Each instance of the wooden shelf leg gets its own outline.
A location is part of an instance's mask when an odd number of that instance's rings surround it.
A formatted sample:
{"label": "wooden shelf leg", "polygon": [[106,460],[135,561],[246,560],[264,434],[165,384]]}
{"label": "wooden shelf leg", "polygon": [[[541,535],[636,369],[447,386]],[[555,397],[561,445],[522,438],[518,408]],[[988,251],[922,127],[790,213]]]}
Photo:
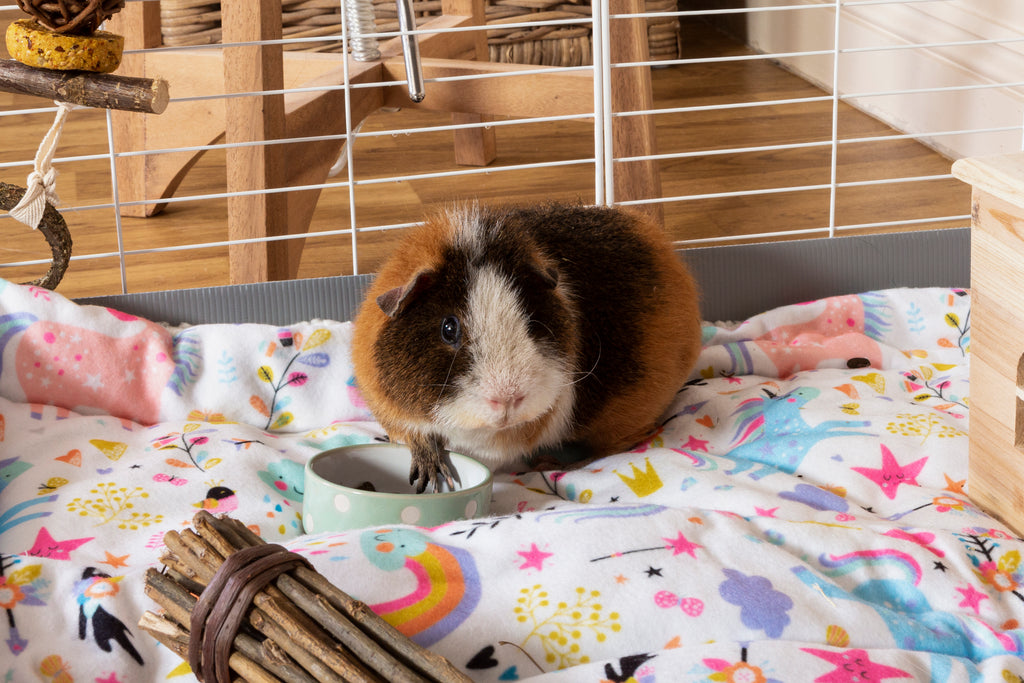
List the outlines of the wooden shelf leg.
{"label": "wooden shelf leg", "polygon": [[[612,63],[645,62],[649,59],[647,25],[645,18],[616,19],[615,14],[639,14],[644,12],[643,0],[610,0],[610,42]],[[612,107],[614,112],[644,111],[653,109],[653,99],[650,66],[613,68],[611,73]],[[656,161],[637,161],[625,163],[617,163],[614,176],[614,195],[616,202],[660,197],[661,192],[660,172]],[[653,154],[657,148],[653,116],[629,116],[614,118],[613,141],[613,154],[616,159]],[[662,204],[649,204],[641,208],[661,224],[665,221]]]}
{"label": "wooden shelf leg", "polygon": [[[125,50],[137,50],[159,46],[162,42],[159,3],[129,3],[124,9],[109,20],[108,30],[125,36]],[[118,157],[115,162],[115,169],[118,179],[119,202],[131,202],[145,200],[149,194],[147,182],[151,175],[152,158],[148,156]],[[112,111],[112,123],[115,152],[146,150],[146,115]],[[145,56],[137,53],[124,55],[119,69],[122,74],[145,77]],[[159,212],[163,205],[134,205],[121,208],[121,215],[143,217]]]}
{"label": "wooden shelf leg", "polygon": [[[158,115],[111,111],[115,152],[122,153],[206,145],[215,142],[223,133],[223,102],[218,100],[171,102],[164,114]],[[121,207],[121,215],[136,217],[152,216],[162,211],[166,204],[151,202],[171,196],[203,151],[186,151],[116,158],[116,166],[120,202],[150,202]],[[118,74],[140,77],[159,77],[168,79],[172,99],[223,91],[219,53],[207,50],[187,56],[182,53],[149,54],[137,53],[124,55]],[[132,2],[108,20],[107,29],[125,37],[126,50],[138,50],[162,46],[160,7],[157,2]]]}
{"label": "wooden shelf leg", "polygon": [[[486,166],[496,159],[496,147],[494,129],[477,127],[475,128],[459,129],[454,132],[454,146],[455,160],[458,165],[475,166]],[[482,26],[486,23],[484,0],[442,0],[442,13],[448,15],[472,16],[474,24]],[[485,30],[473,31],[474,41],[474,52],[471,56],[478,61],[485,62],[489,61],[489,52]],[[487,118],[477,114],[452,113],[452,122],[456,125],[469,125],[483,123]]]}
{"label": "wooden shelf leg", "polygon": [[[289,143],[286,162],[288,174],[286,183],[290,186],[305,186],[323,183],[327,180],[331,168],[338,159],[344,144],[343,140]],[[337,135],[345,132],[345,100],[339,90],[334,95],[312,101],[308,107],[296,107],[288,113],[286,127],[288,137],[304,137],[316,135]],[[321,193],[319,189],[287,192],[287,218],[291,232],[308,231]],[[378,88],[361,88],[350,91],[349,103],[352,108],[352,123],[353,129],[364,119],[382,107],[382,90]],[[372,80],[379,80],[380,69],[376,68],[377,76]]]}
{"label": "wooden shelf leg", "polygon": [[[226,93],[280,91],[283,87],[283,48],[279,45],[229,46],[224,48],[224,77]],[[273,141],[285,138],[285,118],[284,97],[281,93],[229,98],[226,102],[226,142],[231,143]],[[226,152],[227,192],[247,192],[284,187],[286,178],[286,147],[280,143],[229,148]],[[231,283],[246,283],[289,278],[296,272],[302,244],[298,239],[235,245],[229,246],[230,278]],[[281,236],[288,233],[287,198],[281,191],[246,195],[234,195],[228,197],[228,233],[231,240]],[[224,44],[282,39],[281,0],[221,0]]]}

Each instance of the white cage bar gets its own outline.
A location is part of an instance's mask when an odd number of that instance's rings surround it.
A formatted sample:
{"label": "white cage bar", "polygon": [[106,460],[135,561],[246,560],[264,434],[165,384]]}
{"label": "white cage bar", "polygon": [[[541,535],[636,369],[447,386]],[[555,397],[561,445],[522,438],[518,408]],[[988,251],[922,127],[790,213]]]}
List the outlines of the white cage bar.
{"label": "white cage bar", "polygon": [[[678,10],[612,14],[608,0],[594,0],[592,20],[570,19],[507,23],[502,29],[590,27],[595,66],[525,68],[513,74],[494,73],[425,78],[427,97],[439,85],[556,72],[592,75],[593,111],[545,116],[510,116],[473,122],[451,122],[423,116],[398,117],[394,127],[380,122],[364,131],[350,118],[352,92],[401,85],[402,81],[350,82],[347,61],[343,83],[320,87],[298,86],[230,94],[215,92],[176,96],[171,82],[171,105],[267,95],[293,96],[334,89],[345,94],[344,133],[269,140],[173,145],[152,149],[115,149],[113,124],[107,114],[103,149],[78,155],[69,130],[54,160],[60,172],[89,164],[106,163],[111,194],[62,205],[74,235],[76,217],[92,213],[107,215],[112,242],[91,238],[74,254],[72,263],[117,261],[121,292],[154,289],[162,284],[141,279],[126,264],[143,255],[188,259],[194,252],[256,242],[346,240],[349,252],[344,272],[371,271],[379,259],[361,257],[367,243],[416,223],[419,211],[377,219],[357,195],[374,187],[401,188],[439,180],[464,190],[480,184],[484,198],[494,198],[501,179],[540,171],[553,177],[589,168],[592,181],[583,202],[644,207],[665,212],[667,225],[680,245],[783,239],[941,225],[962,226],[969,222],[969,203],[958,210],[932,212],[923,205],[914,214],[858,220],[845,218],[846,191],[896,192],[953,178],[947,171],[850,178],[840,171],[840,156],[849,150],[919,141],[943,153],[947,159],[1020,149],[1024,85],[1017,74],[998,79],[994,68],[1024,51],[1024,13],[1002,0],[827,0],[802,3],[751,1],[739,8],[724,3],[680,1]],[[323,182],[240,191],[180,187],[169,197],[122,198],[115,160],[201,152],[221,154],[229,150],[325,141],[344,143],[344,172]],[[131,221],[135,233],[142,218],[121,219],[122,211],[159,204],[179,216],[190,206],[244,196],[264,196],[310,191],[344,193],[346,208],[302,233],[246,239],[194,234],[172,244],[146,245],[122,235],[122,221]],[[483,167],[399,168],[390,173],[365,175],[359,147],[475,129],[500,132],[541,127],[590,128],[588,153],[510,162],[503,157]],[[615,112],[611,101],[615,70],[654,67],[664,83],[685,70],[723,68],[738,63],[781,65],[820,87],[818,94],[729,100],[677,104],[654,99],[654,107]],[[621,122],[645,117],[659,125],[686,127],[699,117],[735,120],[739,126],[757,116],[757,126],[791,108],[811,106],[828,118],[828,136],[742,143],[712,139],[692,148],[674,149],[661,145],[647,154],[615,156],[613,131]],[[630,164],[653,163],[664,169],[706,163],[820,153],[829,155],[822,177],[814,182],[775,182],[767,172],[762,183],[714,188],[667,183],[651,197],[620,197],[615,192],[616,175]],[[743,22],[750,47],[744,54],[683,54],[671,59],[612,62],[609,34],[614,21],[663,19]],[[719,207],[714,202],[755,202],[809,193],[828,193],[827,218],[812,225],[788,226],[793,217],[773,213],[778,204],[765,205],[762,230],[745,226],[733,234],[692,234],[672,212],[685,205]],[[960,18],[965,25],[944,39],[911,41],[893,34],[887,43],[861,44],[873,13],[924,12],[938,23]],[[906,74],[901,85],[887,72],[868,78],[857,60],[893,59],[893,54],[912,55],[911,66],[941,58],[958,70]],[[174,53],[281,44],[347,42],[343,32],[313,37],[203,45],[155,47],[148,52]],[[962,124],[948,128],[946,120],[903,121],[903,103],[957,101]],[[46,101],[33,108],[23,97],[0,109],[0,134],[31,119],[44,126],[56,109]],[[788,49],[764,27],[791,26],[794,32],[813,15],[815,24],[832,29],[823,47],[821,32],[796,40],[799,49]],[[852,105],[894,128],[876,135],[844,130],[843,114]],[[9,249],[0,260],[0,277],[16,277],[27,268],[47,262]],[[0,155],[0,179],[20,184],[32,167],[31,153],[19,159]],[[993,71],[974,74],[954,58],[966,53],[965,64],[987,59]],[[6,234],[23,228],[5,216],[0,225]],[[372,34],[381,42],[398,35],[394,30]],[[15,5],[0,6],[0,17],[12,17]],[[552,186],[552,195],[576,190]],[[158,229],[174,225],[165,214]],[[417,35],[437,34],[437,30],[419,29]],[[481,29],[451,28],[452,33]]]}

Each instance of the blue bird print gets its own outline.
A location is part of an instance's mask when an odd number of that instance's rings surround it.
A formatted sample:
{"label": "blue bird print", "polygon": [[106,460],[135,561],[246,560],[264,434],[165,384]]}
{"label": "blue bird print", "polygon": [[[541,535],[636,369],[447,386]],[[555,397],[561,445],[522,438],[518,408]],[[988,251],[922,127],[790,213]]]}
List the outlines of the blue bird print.
{"label": "blue bird print", "polygon": [[113,651],[112,641],[117,644],[141,666],[144,660],[131,641],[132,633],[120,619],[107,611],[104,606],[109,607],[114,598],[119,592],[119,583],[123,577],[113,577],[92,567],[86,567],[82,574],[82,579],[75,584],[74,590],[79,608],[79,638],[86,641],[90,624],[94,641],[101,650],[109,653]]}

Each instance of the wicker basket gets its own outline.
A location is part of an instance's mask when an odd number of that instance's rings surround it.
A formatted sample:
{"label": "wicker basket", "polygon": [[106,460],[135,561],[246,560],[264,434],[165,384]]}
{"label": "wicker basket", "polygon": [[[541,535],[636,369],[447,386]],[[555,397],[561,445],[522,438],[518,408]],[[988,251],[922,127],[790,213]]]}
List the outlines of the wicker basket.
{"label": "wicker basket", "polygon": [[[543,26],[532,28],[502,28],[503,24],[520,23],[530,20],[550,20],[590,17],[591,3],[571,0],[487,0],[486,11],[490,60],[496,62],[557,66],[579,66],[592,64],[590,27],[586,25]],[[220,3],[207,0],[161,0],[162,33],[164,45],[177,46],[218,43],[221,39]],[[305,38],[340,34],[341,19],[340,0],[283,0],[283,37],[288,38]],[[674,17],[651,17],[648,21],[648,44],[652,61],[675,59],[680,55],[679,21]],[[393,0],[373,0],[376,25],[379,31],[396,31],[398,27],[396,7]],[[412,0],[418,24],[441,13],[441,0]],[[285,44],[285,48],[318,51],[340,51],[340,41]],[[675,11],[677,0],[644,0],[647,12]]]}

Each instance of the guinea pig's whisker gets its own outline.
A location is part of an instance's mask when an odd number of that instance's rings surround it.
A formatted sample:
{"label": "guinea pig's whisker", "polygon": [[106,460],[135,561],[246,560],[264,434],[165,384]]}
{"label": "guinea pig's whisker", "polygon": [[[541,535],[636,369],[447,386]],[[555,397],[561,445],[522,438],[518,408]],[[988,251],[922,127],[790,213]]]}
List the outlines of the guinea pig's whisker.
{"label": "guinea pig's whisker", "polygon": [[579,375],[577,378],[567,382],[560,385],[562,387],[572,386],[580,383],[586,379],[594,373],[591,371],[585,372],[573,373],[571,374]]}
{"label": "guinea pig's whisker", "polygon": [[561,386],[571,386],[581,382],[593,374],[597,367],[600,361],[602,348],[600,338],[598,338],[598,354],[591,368],[584,372],[582,371],[570,374],[575,375],[579,375],[579,377]]}
{"label": "guinea pig's whisker", "polygon": [[452,356],[452,359],[447,372],[444,382],[439,385],[441,389],[435,404],[439,404],[443,396],[445,391],[450,385],[449,383],[454,365],[456,359],[460,349],[456,348],[455,352]]}
{"label": "guinea pig's whisker", "polygon": [[547,331],[551,337],[555,337],[554,333],[549,326],[535,318],[531,317],[528,321],[528,325],[536,325],[541,327]]}

